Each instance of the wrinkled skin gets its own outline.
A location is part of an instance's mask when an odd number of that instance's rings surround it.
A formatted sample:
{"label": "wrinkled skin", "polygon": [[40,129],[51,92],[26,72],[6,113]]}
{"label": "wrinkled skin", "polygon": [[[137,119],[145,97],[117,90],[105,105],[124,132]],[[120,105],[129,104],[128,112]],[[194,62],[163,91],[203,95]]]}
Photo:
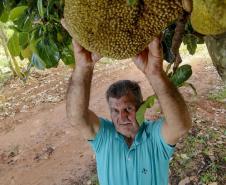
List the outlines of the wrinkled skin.
{"label": "wrinkled skin", "polygon": [[137,133],[139,129],[139,126],[136,120],[136,104],[134,96],[133,97],[132,93],[128,93],[128,95],[127,96],[123,96],[120,98],[119,99],[110,97],[109,100],[109,105],[111,116],[111,118],[117,131],[124,136],[127,142],[131,142],[128,140],[132,140],[132,138],[134,138]]}

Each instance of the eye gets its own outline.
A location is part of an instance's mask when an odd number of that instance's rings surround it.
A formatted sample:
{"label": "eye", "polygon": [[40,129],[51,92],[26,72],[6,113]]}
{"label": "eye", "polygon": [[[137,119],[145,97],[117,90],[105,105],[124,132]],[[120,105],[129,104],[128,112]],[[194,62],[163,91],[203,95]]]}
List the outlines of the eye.
{"label": "eye", "polygon": [[133,111],[133,107],[130,106],[126,108],[127,113],[128,112],[132,112]]}
{"label": "eye", "polygon": [[111,112],[115,114],[118,114],[119,112],[117,109],[113,108],[111,108]]}

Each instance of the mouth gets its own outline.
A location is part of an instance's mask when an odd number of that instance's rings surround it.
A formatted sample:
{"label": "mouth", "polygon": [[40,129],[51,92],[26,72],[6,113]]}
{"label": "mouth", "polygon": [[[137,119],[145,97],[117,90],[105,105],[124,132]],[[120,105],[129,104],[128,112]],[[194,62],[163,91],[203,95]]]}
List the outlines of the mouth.
{"label": "mouth", "polygon": [[127,126],[133,124],[129,122],[128,123],[124,123],[118,124],[121,126]]}

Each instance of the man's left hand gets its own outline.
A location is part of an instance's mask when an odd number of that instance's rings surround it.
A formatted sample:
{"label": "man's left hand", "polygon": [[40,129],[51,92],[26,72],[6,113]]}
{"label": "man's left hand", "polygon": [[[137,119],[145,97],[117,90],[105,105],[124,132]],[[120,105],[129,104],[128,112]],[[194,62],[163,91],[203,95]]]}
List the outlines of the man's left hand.
{"label": "man's left hand", "polygon": [[161,75],[163,71],[163,53],[160,41],[160,37],[155,37],[151,43],[149,44],[147,48],[135,57],[133,59],[136,66],[147,76],[152,76]]}

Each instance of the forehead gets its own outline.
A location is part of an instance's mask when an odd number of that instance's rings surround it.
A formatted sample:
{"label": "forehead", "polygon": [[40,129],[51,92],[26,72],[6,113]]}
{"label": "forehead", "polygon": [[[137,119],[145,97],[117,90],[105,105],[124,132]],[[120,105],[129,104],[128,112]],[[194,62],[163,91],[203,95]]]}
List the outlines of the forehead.
{"label": "forehead", "polygon": [[109,106],[112,107],[118,107],[130,105],[134,105],[136,104],[135,97],[130,93],[128,93],[128,94],[119,98],[115,98],[111,97],[109,99]]}

